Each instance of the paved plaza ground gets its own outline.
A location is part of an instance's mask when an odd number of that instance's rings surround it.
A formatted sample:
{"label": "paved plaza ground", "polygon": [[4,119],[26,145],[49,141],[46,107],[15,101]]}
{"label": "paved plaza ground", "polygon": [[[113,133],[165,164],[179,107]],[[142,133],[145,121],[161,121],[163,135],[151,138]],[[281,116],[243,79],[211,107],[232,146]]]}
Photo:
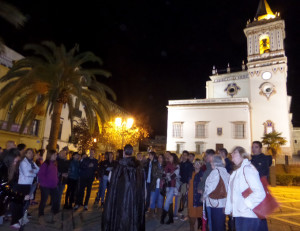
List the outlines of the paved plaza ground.
{"label": "paved plaza ground", "polygon": [[[36,231],[40,230],[45,231],[51,231],[60,230],[67,231],[71,230],[80,231],[101,231],[101,209],[92,205],[94,201],[96,191],[98,190],[94,186],[92,193],[88,211],[84,211],[82,207],[76,211],[68,210],[61,210],[58,221],[53,224],[48,223],[50,217],[46,215],[45,218],[45,225],[41,226],[38,221],[37,210],[37,206],[32,206],[30,209],[32,216],[29,223],[25,228],[26,231]],[[300,187],[286,187],[279,186],[270,189],[275,197],[276,197],[280,204],[280,209],[271,216],[268,220],[269,230],[272,231],[293,231],[300,230]],[[184,221],[176,220],[174,224],[168,225],[160,225],[159,220],[153,219],[147,221],[146,226],[146,231],[185,231],[189,231],[189,226],[188,221]],[[7,221],[4,225],[0,226],[0,230],[11,230]],[[46,209],[45,214],[49,213],[49,205]]]}

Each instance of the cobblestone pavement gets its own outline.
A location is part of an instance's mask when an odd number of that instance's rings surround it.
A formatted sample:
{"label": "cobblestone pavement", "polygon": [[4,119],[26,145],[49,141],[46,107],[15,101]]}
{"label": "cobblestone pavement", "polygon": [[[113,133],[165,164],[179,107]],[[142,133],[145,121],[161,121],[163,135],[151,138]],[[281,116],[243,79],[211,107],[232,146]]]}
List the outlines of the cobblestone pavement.
{"label": "cobblestone pavement", "polygon": [[[40,225],[37,216],[37,206],[30,207],[30,213],[33,215],[29,222],[26,226],[24,230],[29,231],[35,231],[39,230],[46,231],[51,231],[60,230],[67,231],[71,230],[80,231],[101,231],[101,208],[98,206],[93,206],[96,191],[97,191],[96,187],[93,188],[88,211],[84,211],[81,206],[77,211],[73,212],[72,210],[62,210],[59,214],[55,223],[49,223],[50,217],[46,215],[44,225]],[[273,214],[268,220],[269,231],[293,231],[300,230],[300,187],[282,187],[278,186],[270,189],[280,204],[280,209]],[[189,231],[189,226],[188,221],[175,220],[174,224],[166,225],[161,225],[158,219],[149,219],[146,224],[146,231],[178,231],[176,230],[184,231]],[[4,225],[0,226],[0,230],[12,230],[9,226],[9,222],[5,222]],[[44,214],[49,214],[49,206],[47,206]]]}

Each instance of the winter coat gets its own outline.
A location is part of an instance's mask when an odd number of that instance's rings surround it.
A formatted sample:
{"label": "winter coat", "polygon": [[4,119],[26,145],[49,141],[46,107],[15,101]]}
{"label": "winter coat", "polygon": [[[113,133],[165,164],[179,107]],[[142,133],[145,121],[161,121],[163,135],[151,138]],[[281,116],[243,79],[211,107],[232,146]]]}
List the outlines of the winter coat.
{"label": "winter coat", "polygon": [[201,203],[201,198],[202,194],[200,193],[198,193],[198,189],[197,189],[199,184],[200,184],[202,176],[203,176],[203,171],[201,170],[197,173],[194,172],[193,174],[195,174],[193,182],[191,178],[190,183],[191,184],[193,184],[193,207],[199,207],[203,205],[202,201]]}
{"label": "winter coat", "polygon": [[210,193],[214,191],[218,184],[221,176],[224,183],[226,191],[228,190],[228,185],[230,176],[227,172],[227,170],[223,167],[216,167],[216,169],[213,169],[210,174],[207,178],[205,184],[204,197],[206,206],[216,208],[224,208],[226,203],[226,198],[220,199],[211,199],[209,196]]}
{"label": "winter coat", "polygon": [[[95,178],[95,174],[98,169],[98,163],[97,159],[93,158],[92,159],[88,157],[86,158],[84,158],[80,163],[79,170],[79,174],[80,178],[89,179],[93,179]],[[94,167],[89,167],[89,166],[92,162],[93,166]]]}
{"label": "winter coat", "polygon": [[67,177],[63,177],[62,174],[67,173],[68,173],[70,161],[69,160],[63,159],[59,157],[57,159],[57,164],[58,174],[59,182],[63,184],[66,184],[67,182]]}
{"label": "winter coat", "polygon": [[268,155],[265,155],[262,153],[258,155],[252,155],[252,159],[251,162],[255,167],[259,173],[260,177],[264,176],[269,177],[269,167],[271,166],[272,162],[272,156]]}
{"label": "winter coat", "polygon": [[184,162],[181,162],[180,165],[180,178],[183,185],[185,183],[188,184],[190,179],[192,178],[192,174],[194,169],[193,164],[188,160]]}
{"label": "winter coat", "polygon": [[54,161],[50,161],[49,164],[49,165],[45,162],[42,164],[38,173],[38,175],[40,186],[48,188],[56,188],[58,184],[58,172],[57,167]]}
{"label": "winter coat", "polygon": [[161,178],[162,178],[164,171],[164,170],[163,166],[160,165],[158,161],[157,161],[153,163],[153,165],[151,173],[151,182],[150,189],[151,191],[155,191],[157,187],[158,189],[159,187]]}
{"label": "winter coat", "polygon": [[[262,184],[260,180],[259,174],[255,167],[252,165],[248,159],[244,159],[241,166],[231,174],[228,189],[226,205],[225,210],[225,214],[232,214],[233,217],[235,217],[258,218],[252,210],[254,208],[263,201],[266,195]],[[253,192],[246,198],[243,197],[241,193],[248,189],[249,185]],[[247,180],[246,183],[245,176]],[[249,184],[248,186],[247,181]]]}
{"label": "winter coat", "polygon": [[174,187],[179,188],[180,184],[180,169],[179,165],[175,165],[169,162],[167,162],[167,164],[164,169],[164,175],[163,175],[166,185],[166,187]]}
{"label": "winter coat", "polygon": [[[32,163],[35,167],[35,169],[33,169],[31,164],[29,160],[25,157],[20,163],[19,170],[19,175],[18,184],[25,185],[32,185],[34,179],[39,171],[39,167],[33,162]],[[32,171],[34,172],[31,172]]]}
{"label": "winter coat", "polygon": [[109,160],[105,160],[100,162],[98,172],[100,177],[107,176],[109,176],[109,174],[116,166],[117,165],[117,161],[114,161],[114,160],[110,162]]}
{"label": "winter coat", "polygon": [[68,173],[68,178],[75,180],[78,180],[79,176],[79,166],[80,162],[79,160],[75,160],[73,159],[70,163]]}

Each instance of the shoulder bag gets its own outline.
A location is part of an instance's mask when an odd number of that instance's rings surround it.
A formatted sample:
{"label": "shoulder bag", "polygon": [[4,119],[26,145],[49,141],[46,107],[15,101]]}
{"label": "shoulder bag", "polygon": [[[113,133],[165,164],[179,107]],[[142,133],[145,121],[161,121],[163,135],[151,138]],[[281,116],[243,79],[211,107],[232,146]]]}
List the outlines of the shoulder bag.
{"label": "shoulder bag", "polygon": [[[263,177],[260,179],[264,189],[266,196],[263,201],[252,210],[257,216],[258,218],[263,219],[264,219],[276,210],[279,206],[279,205],[275,199],[271,194],[268,189],[268,185],[267,178],[265,177]],[[243,168],[243,172],[245,180],[249,187],[244,191],[243,190],[242,195],[245,199],[246,198],[252,193],[253,193],[247,180],[245,176],[244,170]]]}

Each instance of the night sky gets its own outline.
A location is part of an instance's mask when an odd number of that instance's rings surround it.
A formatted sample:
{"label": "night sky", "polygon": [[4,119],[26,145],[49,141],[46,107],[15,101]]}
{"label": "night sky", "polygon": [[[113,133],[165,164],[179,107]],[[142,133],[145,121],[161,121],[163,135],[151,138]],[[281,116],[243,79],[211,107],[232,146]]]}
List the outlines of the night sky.
{"label": "night sky", "polygon": [[[24,27],[18,30],[1,19],[0,22],[1,30],[0,34],[8,46],[22,54],[26,55],[22,47],[27,43],[37,43],[44,40],[51,40],[59,44],[63,42],[70,50],[77,42],[80,46],[80,51],[91,51],[104,60],[103,68],[111,72],[112,76],[109,80],[98,78],[113,89],[117,95],[117,103],[133,114],[142,116],[145,120],[149,119],[149,123],[153,130],[153,135],[166,135],[167,111],[166,105],[170,99],[205,98],[205,83],[209,78],[213,64],[220,70],[226,68],[229,62],[233,71],[240,69],[242,60],[247,60],[246,39],[243,30],[248,19],[253,20],[260,0],[183,0],[179,1],[167,0],[87,0],[83,1],[33,0],[13,0],[11,1],[16,6],[27,16],[28,20]],[[300,77],[298,68],[300,61],[300,14],[299,0],[267,0],[274,13],[279,11],[286,24],[286,32],[285,47],[288,60],[288,94],[293,97],[291,110],[294,115],[293,126],[300,126],[300,96],[299,91]]]}

